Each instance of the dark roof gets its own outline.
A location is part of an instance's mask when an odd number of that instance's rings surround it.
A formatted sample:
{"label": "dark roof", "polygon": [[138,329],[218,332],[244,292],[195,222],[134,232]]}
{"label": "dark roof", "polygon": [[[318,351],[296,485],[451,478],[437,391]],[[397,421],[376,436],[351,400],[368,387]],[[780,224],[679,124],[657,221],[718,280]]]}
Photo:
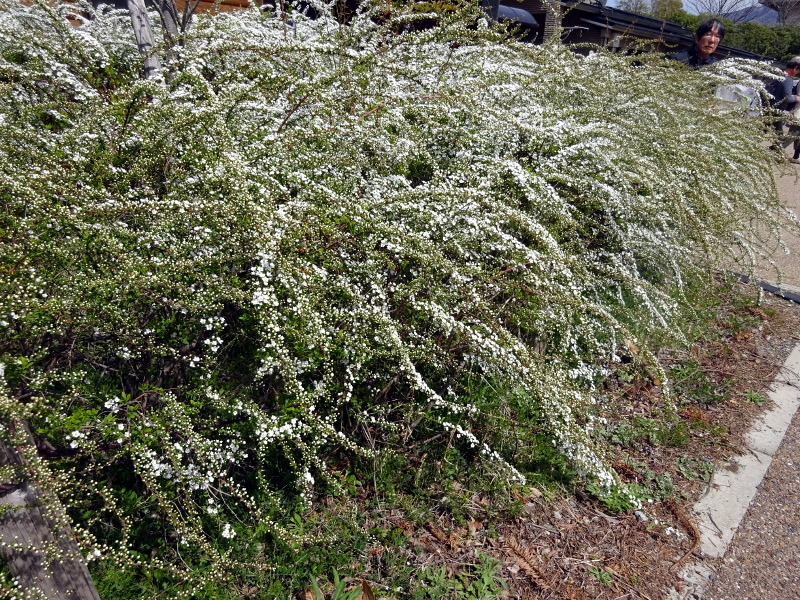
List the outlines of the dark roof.
{"label": "dark roof", "polygon": [[[679,24],[639,14],[626,11],[613,7],[604,6],[596,0],[592,2],[583,2],[579,0],[562,0],[561,5],[570,10],[586,14],[581,17],[581,21],[596,26],[606,27],[631,36],[662,40],[683,47],[688,47],[694,44],[694,33]],[[761,56],[757,54],[728,46],[720,45],[715,54],[721,57],[735,57],[759,60]]]}

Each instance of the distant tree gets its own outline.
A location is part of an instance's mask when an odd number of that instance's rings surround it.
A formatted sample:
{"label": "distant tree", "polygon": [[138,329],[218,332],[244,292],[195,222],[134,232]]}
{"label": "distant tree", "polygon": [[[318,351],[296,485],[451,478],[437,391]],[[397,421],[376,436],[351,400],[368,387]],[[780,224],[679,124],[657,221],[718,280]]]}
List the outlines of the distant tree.
{"label": "distant tree", "polygon": [[696,19],[696,15],[690,15],[684,9],[682,0],[620,0],[617,4],[617,8],[635,13],[658,18],[663,20],[677,22],[681,24],[688,18],[692,22]]}
{"label": "distant tree", "polygon": [[[736,22],[746,20],[751,11],[760,5],[754,0],[689,0],[689,7],[699,14],[706,14],[719,17],[724,16]],[[797,3],[800,4],[800,0],[793,0]],[[775,0],[779,2],[784,0]]]}
{"label": "distant tree", "polygon": [[766,58],[772,58],[785,61],[794,56],[800,55],[800,27],[793,25],[768,26],[753,22],[731,23],[727,30],[725,41],[726,45],[752,52]]}
{"label": "distant tree", "polygon": [[617,8],[626,11],[638,14],[646,15],[650,15],[651,11],[651,5],[650,0],[620,0],[617,4]]}
{"label": "distant tree", "polygon": [[693,33],[702,21],[701,17],[698,15],[688,13],[685,9],[680,9],[671,14],[668,20],[681,25]]}
{"label": "distant tree", "polygon": [[783,60],[787,60],[795,56],[800,55],[800,28],[796,25],[783,25],[774,28],[776,40],[776,51],[772,56]]}
{"label": "distant tree", "polygon": [[679,11],[683,11],[683,4],[682,0],[651,0],[651,16],[664,20],[670,21],[674,20],[673,18]]}
{"label": "distant tree", "polygon": [[776,44],[777,37],[775,29],[755,22],[743,22],[735,25],[726,32],[725,44],[734,47],[746,50],[764,56],[774,56],[778,55]]}
{"label": "distant tree", "polygon": [[779,24],[792,25],[800,25],[800,0],[760,0],[761,4],[778,12],[778,20]]}

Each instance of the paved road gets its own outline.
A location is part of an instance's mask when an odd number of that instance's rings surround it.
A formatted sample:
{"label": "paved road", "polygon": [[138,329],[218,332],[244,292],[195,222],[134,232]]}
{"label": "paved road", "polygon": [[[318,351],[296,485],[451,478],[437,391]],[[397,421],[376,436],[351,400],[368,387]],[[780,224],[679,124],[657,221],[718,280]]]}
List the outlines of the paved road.
{"label": "paved road", "polygon": [[719,564],[715,579],[702,596],[703,600],[800,600],[800,413],[798,411],[758,490],[724,557]]}
{"label": "paved road", "polygon": [[[789,255],[777,254],[774,258],[783,273],[783,282],[800,290],[800,237],[794,233],[784,232],[784,239],[791,252]],[[792,211],[800,218],[800,165],[790,165],[790,172],[777,178],[778,191],[781,198]],[[767,268],[762,268],[756,275],[761,275],[764,280],[775,283],[776,278],[774,270]]]}

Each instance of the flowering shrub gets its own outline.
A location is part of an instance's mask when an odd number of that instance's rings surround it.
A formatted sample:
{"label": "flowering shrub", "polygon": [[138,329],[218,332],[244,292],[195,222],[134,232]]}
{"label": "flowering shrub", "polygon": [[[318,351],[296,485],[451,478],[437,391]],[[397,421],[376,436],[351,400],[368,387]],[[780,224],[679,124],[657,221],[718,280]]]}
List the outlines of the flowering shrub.
{"label": "flowering shrub", "polygon": [[[762,252],[757,232],[776,231],[781,217],[760,122],[711,97],[714,84],[750,81],[759,65],[726,60],[712,74],[687,71],[656,56],[576,55],[560,45],[530,46],[507,38],[469,10],[440,19],[436,28],[417,30],[405,12],[368,6],[342,26],[320,5],[317,19],[256,8],[217,16],[199,15],[161,80],[139,80],[140,59],[125,13],[70,4],[26,7],[4,0],[0,17],[0,138],[2,383],[0,405],[5,443],[23,443],[18,423],[29,422],[47,460],[31,462],[30,477],[54,490],[73,518],[73,528],[89,559],[158,570],[188,597],[251,572],[275,568],[264,544],[297,547],[312,542],[291,520],[324,493],[341,490],[350,458],[375,456],[445,431],[458,449],[486,461],[509,483],[524,481],[520,466],[530,459],[506,444],[515,431],[491,428],[493,415],[511,415],[523,405],[579,474],[606,490],[616,482],[591,434],[597,384],[610,364],[657,330],[676,335],[674,319],[685,275],[738,259],[746,266]],[[659,364],[642,349],[637,356],[655,373]]]}

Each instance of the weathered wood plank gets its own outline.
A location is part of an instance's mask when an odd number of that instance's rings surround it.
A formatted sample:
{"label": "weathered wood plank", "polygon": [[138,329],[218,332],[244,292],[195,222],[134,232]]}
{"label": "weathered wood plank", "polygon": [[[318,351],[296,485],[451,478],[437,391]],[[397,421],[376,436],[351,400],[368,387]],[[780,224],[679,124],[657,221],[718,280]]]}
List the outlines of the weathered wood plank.
{"label": "weathered wood plank", "polygon": [[[60,525],[58,502],[26,481],[0,481],[0,555],[11,573],[25,589],[38,590],[47,598],[54,600],[100,600],[83,558],[71,532]],[[23,459],[18,450],[0,439],[0,466],[24,466]]]}

